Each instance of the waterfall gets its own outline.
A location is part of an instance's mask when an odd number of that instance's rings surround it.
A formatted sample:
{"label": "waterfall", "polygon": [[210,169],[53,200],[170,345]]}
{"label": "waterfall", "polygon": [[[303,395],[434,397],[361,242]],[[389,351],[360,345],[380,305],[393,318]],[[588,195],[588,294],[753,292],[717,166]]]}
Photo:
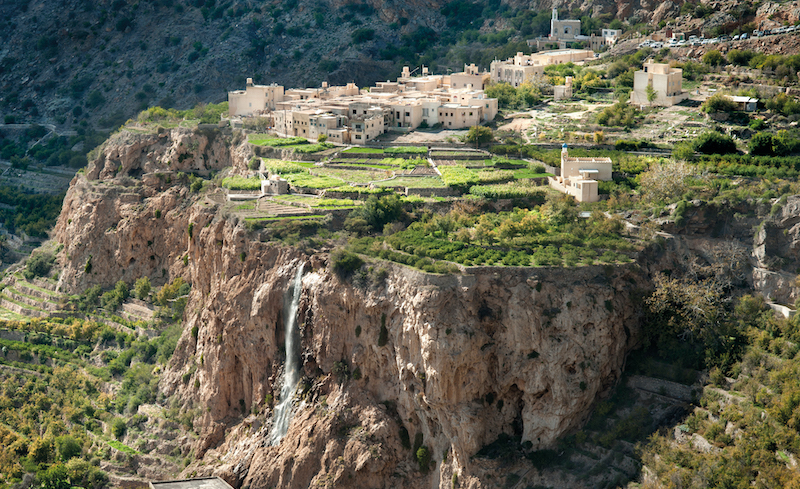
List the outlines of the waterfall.
{"label": "waterfall", "polygon": [[296,326],[296,320],[302,286],[301,282],[303,270],[303,264],[301,264],[297,271],[294,281],[291,302],[284,320],[286,358],[282,385],[280,395],[280,402],[274,411],[272,431],[270,435],[270,442],[271,446],[277,446],[282,438],[287,432],[290,420],[292,402],[299,379],[298,353],[295,349],[295,344],[298,334]]}

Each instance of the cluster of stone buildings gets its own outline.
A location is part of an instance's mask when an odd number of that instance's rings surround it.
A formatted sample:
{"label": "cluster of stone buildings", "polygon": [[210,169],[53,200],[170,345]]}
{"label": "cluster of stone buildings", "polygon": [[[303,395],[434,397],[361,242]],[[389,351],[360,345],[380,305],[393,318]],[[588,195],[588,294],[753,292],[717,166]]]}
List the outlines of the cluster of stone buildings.
{"label": "cluster of stone buildings", "polygon": [[[532,82],[544,76],[544,67],[548,65],[583,61],[595,57],[591,50],[562,49],[525,55],[521,53],[505,61],[494,61],[489,72],[482,72],[473,64],[464,66],[464,71],[447,75],[431,75],[426,67],[422,67],[420,76],[416,76],[405,66],[397,81],[380,82],[368,89],[361,89],[352,83],[342,86],[329,86],[324,82],[320,88],[287,89],[279,85],[256,85],[248,78],[245,89],[228,93],[229,117],[258,116],[270,118],[270,128],[278,134],[316,139],[322,134],[334,142],[359,144],[388,131],[409,131],[422,127],[430,127],[440,124],[443,129],[464,129],[494,119],[498,110],[498,100],[487,96],[484,91],[487,82],[506,82],[515,87]],[[561,98],[569,98],[571,94],[571,83],[556,89]]]}
{"label": "cluster of stone buildings", "polygon": [[508,83],[516,88],[525,83],[531,83],[544,76],[544,68],[549,65],[581,62],[594,58],[594,52],[590,50],[564,49],[562,50],[544,51],[528,55],[518,52],[515,57],[504,61],[496,60],[491,63],[490,67],[491,81],[496,82],[503,82]]}
{"label": "cluster of stone buildings", "polygon": [[602,50],[605,46],[611,46],[616,43],[622,31],[617,29],[602,29],[600,37],[594,34],[587,36],[581,34],[581,20],[566,19],[562,20],[558,18],[558,11],[553,7],[550,25],[551,28],[550,33],[547,37],[541,37],[527,41],[528,45],[540,49],[544,46],[557,44],[559,49],[565,49],[568,43],[582,43],[588,48],[595,52]]}
{"label": "cluster of stone buildings", "polygon": [[489,73],[481,72],[473,65],[468,65],[463,72],[449,75],[433,75],[423,66],[421,76],[414,76],[406,66],[396,82],[378,82],[375,87],[362,90],[352,83],[342,86],[329,86],[324,82],[320,88],[304,89],[286,89],[278,85],[260,86],[248,79],[245,90],[229,92],[229,113],[230,117],[259,116],[271,118],[271,128],[278,134],[316,139],[322,134],[334,142],[359,144],[388,131],[407,132],[421,127],[429,127],[439,124],[446,129],[461,129],[471,127],[493,119],[498,111],[498,100],[487,97],[483,90],[490,77]]}

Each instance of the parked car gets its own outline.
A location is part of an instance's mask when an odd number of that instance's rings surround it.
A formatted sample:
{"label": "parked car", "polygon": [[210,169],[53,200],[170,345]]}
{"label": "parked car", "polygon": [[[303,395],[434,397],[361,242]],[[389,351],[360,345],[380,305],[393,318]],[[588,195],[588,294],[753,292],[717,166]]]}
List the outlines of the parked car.
{"label": "parked car", "polygon": [[743,33],[742,35],[741,33],[740,40],[743,40],[748,39],[748,35],[747,33]]}

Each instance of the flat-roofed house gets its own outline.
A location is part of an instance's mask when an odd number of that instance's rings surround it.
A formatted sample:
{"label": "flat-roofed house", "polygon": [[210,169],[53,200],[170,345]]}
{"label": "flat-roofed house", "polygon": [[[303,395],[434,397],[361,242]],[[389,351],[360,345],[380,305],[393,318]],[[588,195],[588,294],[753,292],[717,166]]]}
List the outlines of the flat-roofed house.
{"label": "flat-roofed house", "polygon": [[551,186],[558,190],[573,196],[578,202],[595,202],[599,200],[598,181],[610,181],[612,177],[612,160],[607,157],[569,157],[566,143],[562,145],[560,176],[550,179]]}
{"label": "flat-roofed house", "polygon": [[279,85],[255,85],[252,78],[247,78],[245,90],[232,91],[228,93],[229,111],[229,117],[246,116],[252,116],[270,110],[274,110],[277,102],[283,101],[284,97],[284,87]]}
{"label": "flat-roofed house", "polygon": [[643,69],[634,73],[634,85],[630,100],[630,104],[643,105],[651,105],[647,95],[647,88],[649,84],[655,91],[656,96],[651,104],[660,106],[672,106],[688,98],[688,93],[682,90],[682,70],[663,63],[654,63],[651,58],[643,65]]}

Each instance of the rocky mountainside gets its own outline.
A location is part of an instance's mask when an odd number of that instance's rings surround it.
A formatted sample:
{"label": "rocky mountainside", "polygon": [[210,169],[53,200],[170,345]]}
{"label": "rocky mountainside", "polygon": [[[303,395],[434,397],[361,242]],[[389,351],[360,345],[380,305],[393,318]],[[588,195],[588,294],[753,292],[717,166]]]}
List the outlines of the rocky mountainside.
{"label": "rocky mountainside", "polygon": [[[149,133],[119,132],[93,155],[88,169],[74,178],[54,233],[63,248],[58,255],[60,290],[75,293],[97,283],[109,288],[120,279],[131,282],[148,275],[156,286],[181,276],[191,287],[180,342],[159,387],[167,398],[198,414],[193,424],[200,434],[193,451],[197,460],[184,470],[184,476],[218,474],[237,487],[392,487],[449,486],[454,474],[463,487],[486,487],[496,468],[472,458],[479,450],[503,436],[515,437],[532,449],[552,447],[558,437],[584,424],[595,400],[608,393],[621,376],[627,352],[639,341],[641,312],[635,299],[658,270],[724,276],[735,286],[751,287],[786,304],[798,296],[792,275],[798,200],[731,209],[697,203],[686,212],[686,225],[678,229],[667,221],[664,230],[675,234],[628,265],[552,269],[473,267],[458,275],[431,275],[386,262],[371,263],[367,280],[358,282],[334,274],[328,248],[288,247],[219,210],[212,193],[193,194],[186,174],[206,175],[229,166],[242,175],[251,154],[248,144],[226,130],[175,129]],[[289,429],[279,447],[270,446],[269,439],[285,358],[283,329],[287,291],[300,265],[304,266],[298,314],[303,378]],[[419,470],[413,450],[425,446],[433,462]]]}
{"label": "rocky mountainside", "polygon": [[[742,16],[730,14],[737,8],[734,2],[702,2],[714,16],[681,15],[683,2],[652,3],[645,0],[630,2],[599,1],[588,4],[580,1],[483,2],[464,0],[426,2],[369,0],[357,2],[296,0],[282,3],[235,0],[150,0],[142,2],[66,0],[56,3],[15,0],[0,4],[0,110],[7,121],[52,123],[64,129],[79,125],[113,129],[148,105],[189,108],[198,103],[224,101],[228,90],[243,88],[247,76],[259,83],[279,83],[289,87],[318,86],[323,80],[337,85],[353,81],[362,86],[397,76],[403,63],[431,65],[435,71],[460,70],[462,63],[507,56],[524,46],[527,38],[549,32],[549,10],[558,7],[562,16],[594,18],[656,24],[663,20],[679,19],[682,26],[713,21],[718,25],[735,24]],[[790,4],[764,4],[746,18],[768,23],[797,21],[797,2]],[[508,29],[501,39],[477,39],[478,34],[489,34]]]}
{"label": "rocky mountainside", "polygon": [[[196,424],[202,432],[195,451],[199,461],[185,473],[218,473],[237,485],[304,487],[326,481],[378,488],[397,478],[395,487],[419,487],[420,479],[432,478],[444,486],[456,472],[469,487],[481,487],[480,472],[473,472],[470,457],[503,433],[518,436],[535,448],[550,446],[558,436],[584,422],[594,399],[611,388],[619,378],[627,351],[635,344],[639,312],[632,303],[632,289],[645,286],[642,269],[636,264],[614,267],[585,267],[578,270],[513,270],[477,269],[465,275],[433,276],[391,264],[367,286],[356,286],[332,273],[327,250],[300,250],[262,241],[237,220],[222,215],[205,200],[192,196],[175,170],[202,172],[230,165],[243,170],[248,154],[220,132],[206,134],[177,129],[156,134],[120,133],[104,146],[85,173],[75,176],[54,234],[62,244],[60,286],[70,291],[148,276],[158,283],[180,276],[192,285],[183,335],[161,387],[165,394],[202,413]],[[309,271],[303,277],[299,316],[302,341],[303,400],[295,407],[294,420],[280,448],[265,446],[284,358],[282,325],[284,296],[299,264]],[[435,471],[417,471],[406,445],[413,438],[433,454]]]}

